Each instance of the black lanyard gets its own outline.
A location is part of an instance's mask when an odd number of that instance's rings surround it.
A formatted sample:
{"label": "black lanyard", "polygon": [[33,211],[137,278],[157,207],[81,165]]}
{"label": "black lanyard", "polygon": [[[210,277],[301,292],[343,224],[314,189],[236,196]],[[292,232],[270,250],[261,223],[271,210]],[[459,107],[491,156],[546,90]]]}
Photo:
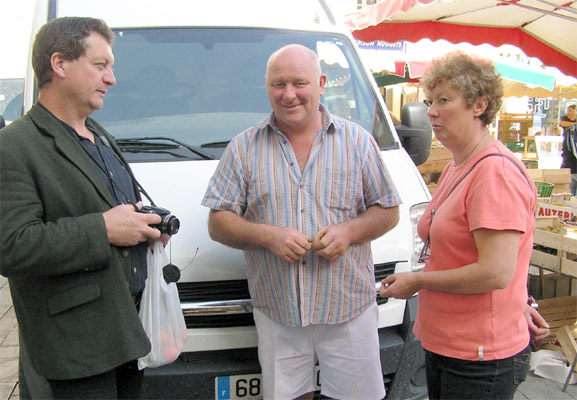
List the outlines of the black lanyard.
{"label": "black lanyard", "polygon": [[[129,180],[132,181],[132,179],[126,170],[126,167],[122,161],[110,146],[107,139],[100,134],[91,129],[90,129],[93,134],[95,139],[94,144],[99,157],[97,158],[83,146],[82,147],[88,156],[92,159],[95,166],[100,169],[108,182],[111,193],[117,204],[130,204],[134,201],[129,195],[128,197],[126,190],[130,188],[122,188],[119,182],[115,178],[115,176],[109,167],[106,160],[102,152],[101,146],[103,145],[108,147],[112,152],[119,163],[119,165],[129,176]],[[89,140],[85,139],[81,138],[81,140]]]}

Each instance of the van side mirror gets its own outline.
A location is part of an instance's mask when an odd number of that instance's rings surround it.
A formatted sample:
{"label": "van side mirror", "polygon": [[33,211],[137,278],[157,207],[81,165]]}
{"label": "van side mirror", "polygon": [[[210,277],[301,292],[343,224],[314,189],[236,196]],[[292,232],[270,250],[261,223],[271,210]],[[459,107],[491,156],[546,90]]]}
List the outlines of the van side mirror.
{"label": "van side mirror", "polygon": [[427,115],[428,109],[424,103],[419,103],[415,102],[405,104],[402,109],[401,114],[401,124],[395,127],[403,146],[413,161],[416,166],[424,163],[428,158],[430,153],[432,138],[432,127]]}
{"label": "van side mirror", "polygon": [[4,128],[6,126],[4,117],[1,114],[0,116],[0,129]]}

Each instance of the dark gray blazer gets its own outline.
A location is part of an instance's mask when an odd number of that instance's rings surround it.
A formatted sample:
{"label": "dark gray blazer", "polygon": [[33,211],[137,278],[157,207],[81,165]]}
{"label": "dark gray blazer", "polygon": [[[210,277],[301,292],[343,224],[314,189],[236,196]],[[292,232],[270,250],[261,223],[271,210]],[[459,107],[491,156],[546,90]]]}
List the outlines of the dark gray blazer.
{"label": "dark gray blazer", "polygon": [[[130,261],[127,249],[110,246],[102,213],[114,206],[113,201],[91,160],[77,141],[49,112],[35,105],[26,115],[0,131],[0,273],[8,278],[20,332],[34,367],[39,374],[49,379],[74,379],[102,373],[149,353],[150,344],[141,324],[128,287]],[[111,136],[102,129],[115,151],[122,157]]]}

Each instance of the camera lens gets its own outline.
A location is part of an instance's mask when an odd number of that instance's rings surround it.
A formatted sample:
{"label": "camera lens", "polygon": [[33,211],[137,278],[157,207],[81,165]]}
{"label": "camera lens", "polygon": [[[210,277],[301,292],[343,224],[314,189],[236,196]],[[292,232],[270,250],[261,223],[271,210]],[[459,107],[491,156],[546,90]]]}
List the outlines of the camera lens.
{"label": "camera lens", "polygon": [[162,220],[160,224],[160,229],[161,233],[166,233],[164,234],[172,235],[176,234],[179,230],[180,226],[180,222],[179,219],[174,216],[169,214],[170,215],[166,215],[162,216]]}

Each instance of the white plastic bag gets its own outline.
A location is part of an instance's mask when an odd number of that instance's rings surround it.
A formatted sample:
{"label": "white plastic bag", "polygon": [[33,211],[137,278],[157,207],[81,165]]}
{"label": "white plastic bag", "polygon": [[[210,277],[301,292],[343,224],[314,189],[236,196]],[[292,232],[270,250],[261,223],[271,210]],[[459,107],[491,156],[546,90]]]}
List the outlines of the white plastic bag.
{"label": "white plastic bag", "polygon": [[[537,375],[547,379],[555,381],[561,384],[564,384],[569,374],[570,369],[567,358],[562,351],[542,350],[532,353],[530,361],[530,370],[534,372]],[[576,384],[577,380],[574,373],[568,384]]]}
{"label": "white plastic bag", "polygon": [[160,240],[155,240],[153,252],[149,248],[147,253],[148,275],[142,297],[139,315],[152,347],[150,353],[144,357],[139,358],[138,365],[140,370],[148,367],[152,368],[171,363],[177,359],[187,338],[187,331],[179,299],[176,283],[167,284],[163,277],[163,268],[168,262],[164,247]]}

